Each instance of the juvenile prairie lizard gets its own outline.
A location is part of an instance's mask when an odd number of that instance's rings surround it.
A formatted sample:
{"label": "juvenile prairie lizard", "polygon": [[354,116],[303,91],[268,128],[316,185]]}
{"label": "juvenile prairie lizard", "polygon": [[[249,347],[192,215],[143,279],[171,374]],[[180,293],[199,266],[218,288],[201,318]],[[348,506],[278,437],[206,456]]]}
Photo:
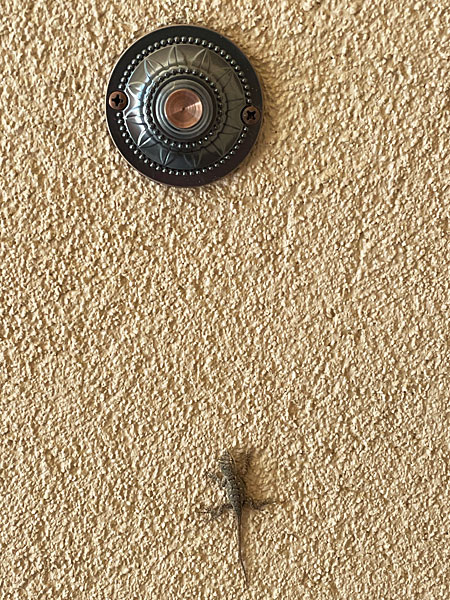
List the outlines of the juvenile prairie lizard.
{"label": "juvenile prairie lizard", "polygon": [[269,504],[275,503],[270,499],[257,502],[247,495],[244,478],[248,470],[253,452],[248,452],[243,455],[244,461],[243,469],[239,472],[235,460],[228,450],[225,450],[218,460],[220,474],[208,472],[207,474],[209,478],[223,487],[227,501],[220,506],[207,508],[197,512],[209,514],[212,520],[216,519],[222,515],[225,511],[233,511],[236,520],[238,556],[243,572],[246,585],[248,585],[248,579],[242,555],[242,513],[244,507],[249,507],[256,510],[260,510]]}

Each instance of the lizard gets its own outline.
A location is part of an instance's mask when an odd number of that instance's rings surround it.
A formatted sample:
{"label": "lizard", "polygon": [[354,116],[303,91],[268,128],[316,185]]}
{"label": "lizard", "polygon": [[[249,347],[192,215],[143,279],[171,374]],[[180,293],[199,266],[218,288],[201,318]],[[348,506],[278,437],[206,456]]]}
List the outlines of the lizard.
{"label": "lizard", "polygon": [[210,520],[214,520],[218,518],[226,511],[232,511],[235,517],[237,534],[238,557],[243,573],[246,585],[248,585],[248,579],[246,570],[242,556],[242,515],[244,507],[249,507],[256,510],[260,510],[269,504],[275,503],[272,499],[257,502],[250,497],[247,493],[244,478],[248,470],[253,452],[244,453],[244,468],[240,473],[237,467],[235,460],[228,450],[224,450],[218,461],[220,474],[207,472],[207,476],[215,482],[220,484],[224,489],[227,502],[221,505],[204,509],[197,512],[210,515]]}

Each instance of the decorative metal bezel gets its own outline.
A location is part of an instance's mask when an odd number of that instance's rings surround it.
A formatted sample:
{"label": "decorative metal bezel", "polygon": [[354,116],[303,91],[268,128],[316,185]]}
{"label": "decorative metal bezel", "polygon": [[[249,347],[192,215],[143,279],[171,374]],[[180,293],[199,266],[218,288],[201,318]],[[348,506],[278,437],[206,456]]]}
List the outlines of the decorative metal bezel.
{"label": "decorative metal bezel", "polygon": [[[215,53],[223,59],[225,66],[242,88],[242,105],[240,111],[250,106],[256,106],[262,113],[263,103],[261,89],[256,73],[242,51],[229,40],[218,33],[203,27],[184,25],[175,25],[153,31],[132,44],[122,55],[114,68],[109,81],[106,98],[106,114],[109,131],[114,142],[125,159],[142,174],[163,184],[185,187],[206,185],[222,177],[235,169],[247,155],[256,141],[262,121],[248,126],[239,118],[239,125],[234,117],[233,126],[237,133],[232,147],[209,164],[196,168],[177,170],[162,161],[149,159],[138,145],[139,140],[134,139],[128,128],[126,115],[127,107],[122,110],[114,109],[110,104],[110,97],[116,91],[127,92],[127,85],[139,65],[156,50],[169,46],[191,44]],[[168,75],[152,80],[142,99],[142,108],[149,137],[153,136],[153,146],[160,145],[162,155],[176,154],[177,152],[194,153],[220,136],[221,126],[227,125],[228,110],[226,102],[214,80],[214,76],[199,69],[193,71],[182,66],[174,66]],[[155,93],[169,75],[173,77],[195,77],[201,79],[203,84],[209,86],[218,107],[216,118],[207,135],[199,139],[182,142],[173,139],[152,122],[147,106]]]}

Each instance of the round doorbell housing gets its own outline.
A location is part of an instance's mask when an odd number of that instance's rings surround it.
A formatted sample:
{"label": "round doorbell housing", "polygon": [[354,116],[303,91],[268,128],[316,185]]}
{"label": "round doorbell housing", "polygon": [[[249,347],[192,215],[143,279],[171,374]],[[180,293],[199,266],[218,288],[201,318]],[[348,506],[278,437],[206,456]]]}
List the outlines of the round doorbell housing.
{"label": "round doorbell housing", "polygon": [[113,70],[108,86],[106,100],[106,113],[109,130],[116,145],[127,161],[145,176],[165,184],[185,187],[202,185],[215,181],[236,168],[250,151],[260,131],[263,105],[261,89],[256,73],[242,51],[229,40],[218,33],[202,27],[185,25],[175,25],[153,31],[136,42],[124,52]]}

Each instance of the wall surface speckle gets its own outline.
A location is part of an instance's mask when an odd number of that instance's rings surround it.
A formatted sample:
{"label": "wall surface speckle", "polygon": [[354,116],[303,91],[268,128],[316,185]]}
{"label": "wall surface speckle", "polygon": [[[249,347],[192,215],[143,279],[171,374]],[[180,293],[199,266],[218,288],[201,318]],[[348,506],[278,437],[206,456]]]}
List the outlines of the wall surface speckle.
{"label": "wall surface speckle", "polygon": [[[2,72],[0,246],[0,595],[2,599],[137,600],[164,599],[448,599],[450,594],[449,259],[450,4],[448,0],[385,0],[195,1],[2,0],[0,63]],[[106,81],[119,54],[135,39],[161,25],[188,22],[206,25],[228,36],[246,52],[262,80],[266,103],[265,123],[254,151],[236,172],[212,186],[194,190],[167,188],[146,180],[125,163],[109,138],[103,112]],[[250,513],[244,524],[244,551],[250,582],[247,593],[243,585],[230,515],[207,525],[197,508],[219,502],[220,493],[205,477],[223,447],[256,448],[249,486],[254,497],[274,496],[280,502],[263,513]]]}

